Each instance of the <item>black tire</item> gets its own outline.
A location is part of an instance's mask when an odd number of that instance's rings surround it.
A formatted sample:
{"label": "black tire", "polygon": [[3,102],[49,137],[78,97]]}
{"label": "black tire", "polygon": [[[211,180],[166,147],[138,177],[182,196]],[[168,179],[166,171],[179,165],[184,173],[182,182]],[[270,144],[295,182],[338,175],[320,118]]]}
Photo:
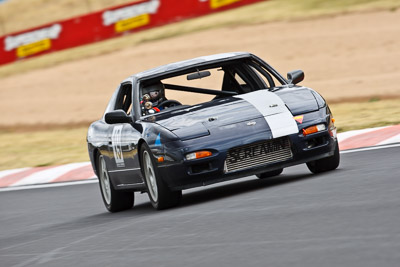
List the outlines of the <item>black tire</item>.
{"label": "black tire", "polygon": [[329,157],[313,161],[307,163],[307,166],[310,171],[315,174],[323,172],[330,171],[335,169],[339,166],[340,160],[340,156],[338,142],[336,142],[335,150],[333,155]]}
{"label": "black tire", "polygon": [[280,175],[283,171],[283,168],[282,168],[280,169],[279,169],[272,171],[261,173],[256,175],[259,179],[263,179],[272,177]]}
{"label": "black tire", "polygon": [[115,190],[111,180],[108,173],[108,169],[103,155],[98,155],[98,176],[100,188],[101,193],[104,204],[108,211],[112,212],[116,212],[129,209],[133,207],[134,203],[134,192],[121,191]]}
{"label": "black tire", "polygon": [[182,197],[182,191],[171,191],[168,187],[163,181],[160,175],[156,165],[155,158],[152,153],[149,147],[144,143],[141,147],[140,151],[141,159],[141,167],[149,198],[153,207],[158,210],[169,208],[178,205]]}

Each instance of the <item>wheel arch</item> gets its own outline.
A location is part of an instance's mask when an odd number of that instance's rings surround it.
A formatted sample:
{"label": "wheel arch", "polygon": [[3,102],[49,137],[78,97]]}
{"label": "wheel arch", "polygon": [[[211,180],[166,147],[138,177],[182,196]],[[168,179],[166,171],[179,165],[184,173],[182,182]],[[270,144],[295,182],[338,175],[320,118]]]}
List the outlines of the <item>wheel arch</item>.
{"label": "wheel arch", "polygon": [[100,152],[98,148],[95,148],[92,153],[93,161],[93,169],[97,177],[98,175],[99,177],[98,169],[99,165],[98,158],[101,153]]}
{"label": "wheel arch", "polygon": [[144,139],[140,139],[138,143],[138,156],[140,168],[142,165],[142,158],[141,151],[143,144],[146,144],[147,145],[146,141]]}

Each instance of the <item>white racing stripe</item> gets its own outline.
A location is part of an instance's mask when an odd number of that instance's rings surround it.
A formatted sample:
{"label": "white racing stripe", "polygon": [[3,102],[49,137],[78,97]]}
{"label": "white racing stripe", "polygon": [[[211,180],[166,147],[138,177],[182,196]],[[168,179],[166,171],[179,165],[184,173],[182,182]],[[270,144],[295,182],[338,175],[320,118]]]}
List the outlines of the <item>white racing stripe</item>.
{"label": "white racing stripe", "polygon": [[293,118],[293,116],[286,106],[282,99],[277,95],[273,93],[266,90],[260,90],[249,93],[235,96],[235,97],[245,100],[251,104],[263,115],[269,126],[271,130],[273,138],[290,135],[299,132],[298,127],[296,122]]}

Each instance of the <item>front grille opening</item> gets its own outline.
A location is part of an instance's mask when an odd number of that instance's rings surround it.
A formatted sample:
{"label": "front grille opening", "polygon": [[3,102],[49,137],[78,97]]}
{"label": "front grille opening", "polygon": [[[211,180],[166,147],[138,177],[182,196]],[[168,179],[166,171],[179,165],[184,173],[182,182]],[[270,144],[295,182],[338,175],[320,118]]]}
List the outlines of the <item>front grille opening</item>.
{"label": "front grille opening", "polygon": [[202,172],[209,171],[211,168],[211,164],[209,163],[198,163],[200,164],[195,164],[190,167],[191,169],[191,173],[193,174],[197,174]]}
{"label": "front grille opening", "polygon": [[270,164],[287,160],[292,158],[293,156],[289,139],[288,137],[283,137],[274,139],[233,148],[229,149],[227,154],[226,163],[226,172],[229,172],[247,169],[248,168],[260,166]]}
{"label": "front grille opening", "polygon": [[322,137],[319,137],[308,140],[306,144],[308,149],[320,146],[326,144],[327,142],[326,138],[324,136],[320,136]]}

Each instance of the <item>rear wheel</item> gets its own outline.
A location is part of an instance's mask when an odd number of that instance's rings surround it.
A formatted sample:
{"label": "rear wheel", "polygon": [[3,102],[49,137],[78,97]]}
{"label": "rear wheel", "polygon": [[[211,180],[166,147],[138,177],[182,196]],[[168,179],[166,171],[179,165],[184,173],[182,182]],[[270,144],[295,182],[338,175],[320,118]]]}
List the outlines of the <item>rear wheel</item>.
{"label": "rear wheel", "polygon": [[102,195],[103,201],[108,211],[115,212],[124,210],[132,208],[134,201],[134,193],[132,192],[121,191],[115,190],[109,177],[108,172],[107,166],[103,155],[99,155],[98,160],[98,175],[101,193]]}
{"label": "rear wheel", "polygon": [[335,150],[334,151],[334,155],[333,155],[329,157],[309,162],[307,164],[308,169],[313,173],[319,173],[329,171],[336,169],[339,165],[340,161],[340,156],[338,142],[336,142]]}
{"label": "rear wheel", "polygon": [[283,168],[282,168],[280,169],[279,169],[272,171],[262,173],[255,175],[260,179],[268,178],[280,175],[283,171]]}
{"label": "rear wheel", "polygon": [[181,199],[182,195],[182,191],[171,191],[163,181],[161,178],[156,165],[154,156],[152,154],[149,148],[146,144],[143,144],[141,148],[141,162],[142,170],[147,190],[151,203],[155,209],[159,210],[169,208],[178,205]]}

